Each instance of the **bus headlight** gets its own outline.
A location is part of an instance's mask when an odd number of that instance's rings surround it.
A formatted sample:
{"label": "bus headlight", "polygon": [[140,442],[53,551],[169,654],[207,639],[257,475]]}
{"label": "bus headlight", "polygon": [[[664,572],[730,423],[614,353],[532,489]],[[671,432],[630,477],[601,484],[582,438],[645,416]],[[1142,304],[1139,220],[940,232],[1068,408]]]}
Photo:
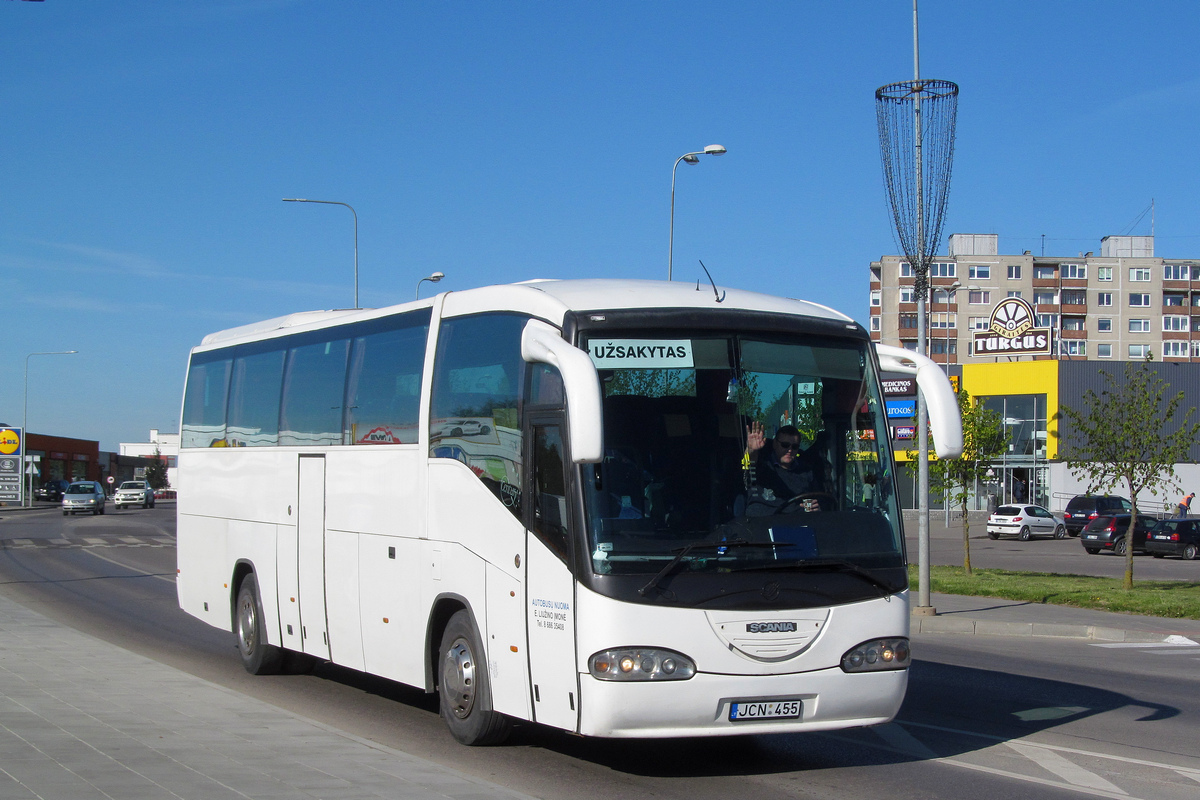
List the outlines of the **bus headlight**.
{"label": "bus headlight", "polygon": [[841,668],[847,673],[874,671],[907,669],[911,664],[911,655],[908,638],[890,638],[872,640],[861,643],[844,654],[841,660]]}
{"label": "bus headlight", "polygon": [[683,680],[691,678],[696,672],[695,663],[686,656],[670,650],[654,648],[616,648],[593,654],[589,659],[589,670],[592,676],[600,680],[629,681]]}

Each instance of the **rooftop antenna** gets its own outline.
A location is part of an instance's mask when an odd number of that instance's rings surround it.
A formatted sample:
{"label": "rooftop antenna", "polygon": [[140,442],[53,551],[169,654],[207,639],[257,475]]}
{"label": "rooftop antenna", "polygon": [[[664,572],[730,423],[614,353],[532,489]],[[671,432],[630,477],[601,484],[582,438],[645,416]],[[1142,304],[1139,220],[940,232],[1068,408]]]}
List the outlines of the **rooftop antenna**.
{"label": "rooftop antenna", "polygon": [[[955,138],[958,85],[947,80],[921,79],[919,64],[919,33],[917,0],[913,0],[914,80],[888,84],[876,90],[876,109],[885,182],[899,243],[912,268],[917,305],[917,352],[927,356],[927,325],[928,271],[941,236],[949,188]],[[916,436],[918,444],[918,541],[919,597],[914,614],[933,615],[929,588],[929,498],[928,413],[924,397],[918,394]]]}
{"label": "rooftop antenna", "polygon": [[[726,292],[722,292],[718,293],[717,288],[711,274],[701,260],[698,259],[699,262],[709,279],[712,286],[717,303],[722,303],[726,296]],[[699,281],[697,281],[697,291],[699,291]]]}

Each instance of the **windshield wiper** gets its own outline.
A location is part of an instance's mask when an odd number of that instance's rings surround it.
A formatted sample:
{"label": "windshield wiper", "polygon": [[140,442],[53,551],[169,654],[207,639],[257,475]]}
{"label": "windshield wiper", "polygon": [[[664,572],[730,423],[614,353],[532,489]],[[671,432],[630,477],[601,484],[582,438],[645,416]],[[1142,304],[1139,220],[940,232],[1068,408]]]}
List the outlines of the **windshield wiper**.
{"label": "windshield wiper", "polygon": [[892,586],[879,578],[871,572],[849,561],[838,559],[814,559],[804,561],[781,564],[747,567],[747,569],[759,569],[809,571],[828,569],[855,575],[885,593],[880,596],[890,595],[896,591]]}
{"label": "windshield wiper", "polygon": [[671,561],[666,564],[649,582],[638,590],[639,595],[645,597],[652,589],[657,588],[658,582],[672,572],[683,560],[690,553],[696,549],[715,549],[723,552],[725,548],[736,547],[774,547],[792,543],[751,542],[740,539],[733,539],[724,541],[716,542],[705,540],[693,542],[680,549]]}

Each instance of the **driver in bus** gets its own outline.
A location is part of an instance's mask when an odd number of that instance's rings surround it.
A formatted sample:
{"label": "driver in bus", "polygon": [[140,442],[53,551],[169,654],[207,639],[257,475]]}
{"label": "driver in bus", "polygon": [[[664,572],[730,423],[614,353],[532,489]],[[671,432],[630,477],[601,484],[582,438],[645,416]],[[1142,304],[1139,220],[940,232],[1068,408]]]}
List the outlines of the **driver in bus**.
{"label": "driver in bus", "polygon": [[[768,444],[762,423],[754,421],[747,429],[747,462],[753,483],[762,502],[779,506],[804,495],[825,495],[827,491],[822,460],[815,446],[806,451],[801,449],[801,436],[795,426],[782,426]],[[797,501],[796,507],[808,511],[821,510],[816,496]]]}

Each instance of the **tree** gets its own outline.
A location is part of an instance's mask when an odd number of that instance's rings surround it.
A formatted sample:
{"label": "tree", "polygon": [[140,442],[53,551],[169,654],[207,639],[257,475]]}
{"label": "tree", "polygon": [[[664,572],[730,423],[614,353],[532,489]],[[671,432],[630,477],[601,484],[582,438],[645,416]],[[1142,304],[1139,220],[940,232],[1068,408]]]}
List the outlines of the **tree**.
{"label": "tree", "polygon": [[1184,397],[1183,391],[1166,400],[1168,384],[1154,373],[1147,362],[1127,362],[1122,381],[1102,370],[1100,374],[1107,385],[1099,395],[1089,389],[1084,393],[1082,410],[1062,406],[1062,414],[1070,423],[1064,443],[1064,456],[1073,475],[1088,482],[1088,494],[1124,484],[1134,505],[1125,535],[1125,565],[1124,588],[1131,589],[1133,585],[1133,533],[1138,512],[1138,495],[1145,490],[1158,497],[1159,491],[1178,490],[1173,465],[1187,459],[1191,445],[1200,429],[1200,422],[1189,421],[1196,408],[1190,408],[1176,421],[1177,412]]}
{"label": "tree", "polygon": [[[947,504],[954,503],[960,507],[963,523],[964,570],[968,575],[973,573],[970,559],[968,501],[979,480],[984,477],[994,458],[1001,454],[1008,442],[1008,435],[1004,432],[1000,415],[973,401],[965,390],[960,390],[957,397],[962,424],[963,450],[960,457],[953,459],[939,459],[930,463],[930,486],[934,493]],[[910,451],[910,464],[916,464],[917,451]]]}
{"label": "tree", "polygon": [[146,467],[145,474],[145,478],[150,488],[156,491],[160,489],[169,488],[170,485],[167,476],[167,468],[165,460],[162,458],[160,450],[156,445],[152,463]]}

